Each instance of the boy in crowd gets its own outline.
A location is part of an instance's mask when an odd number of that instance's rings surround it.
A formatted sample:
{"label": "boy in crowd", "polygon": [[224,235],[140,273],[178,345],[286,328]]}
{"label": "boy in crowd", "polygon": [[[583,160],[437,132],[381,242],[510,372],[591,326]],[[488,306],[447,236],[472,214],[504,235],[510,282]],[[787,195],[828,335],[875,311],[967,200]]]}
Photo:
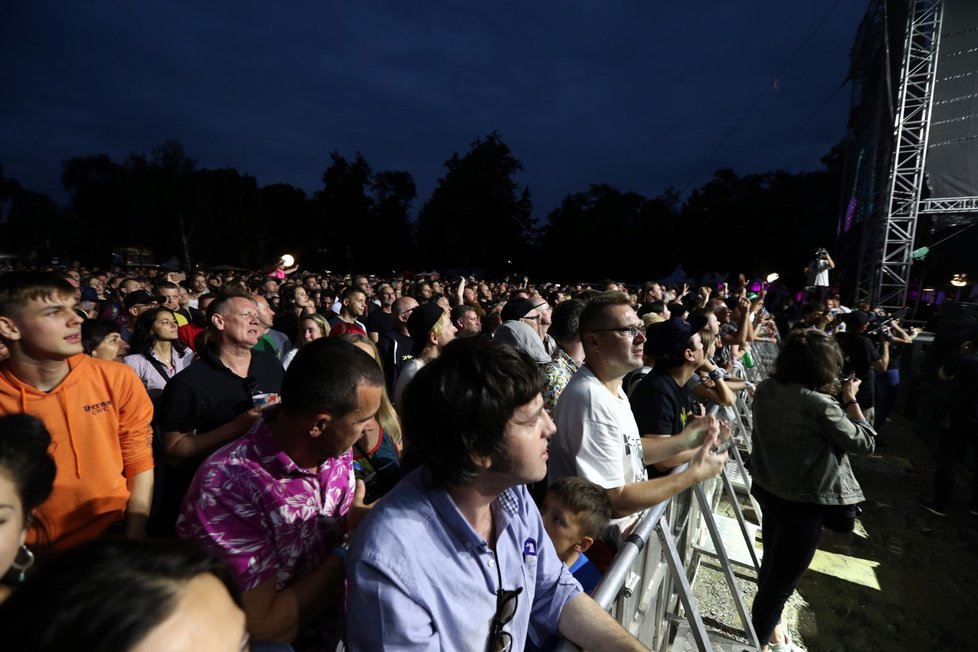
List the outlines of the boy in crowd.
{"label": "boy in crowd", "polygon": [[[541,506],[541,515],[546,533],[553,543],[559,558],[581,585],[584,592],[590,595],[602,577],[602,572],[585,554],[609,522],[613,512],[611,501],[606,491],[598,485],[579,477],[570,476],[559,479],[550,486]],[[557,649],[560,639],[557,635],[546,638],[540,648],[534,645],[529,639],[526,646],[527,652],[550,652]]]}
{"label": "boy in crowd", "polygon": [[568,567],[571,573],[581,584],[584,591],[590,595],[603,574],[590,560],[585,553],[598,538],[601,532],[608,524],[612,515],[612,505],[606,491],[594,483],[579,477],[570,476],[562,478],[551,484],[541,507],[541,514],[546,532],[553,543],[559,559]]}

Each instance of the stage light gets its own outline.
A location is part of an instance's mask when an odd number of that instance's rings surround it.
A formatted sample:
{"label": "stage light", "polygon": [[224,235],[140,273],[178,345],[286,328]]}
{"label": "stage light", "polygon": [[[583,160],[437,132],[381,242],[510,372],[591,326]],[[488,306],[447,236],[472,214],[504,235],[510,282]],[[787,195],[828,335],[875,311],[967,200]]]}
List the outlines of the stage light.
{"label": "stage light", "polygon": [[954,274],[950,282],[952,286],[957,287],[964,287],[969,283],[968,275],[964,273],[960,273],[958,274]]}

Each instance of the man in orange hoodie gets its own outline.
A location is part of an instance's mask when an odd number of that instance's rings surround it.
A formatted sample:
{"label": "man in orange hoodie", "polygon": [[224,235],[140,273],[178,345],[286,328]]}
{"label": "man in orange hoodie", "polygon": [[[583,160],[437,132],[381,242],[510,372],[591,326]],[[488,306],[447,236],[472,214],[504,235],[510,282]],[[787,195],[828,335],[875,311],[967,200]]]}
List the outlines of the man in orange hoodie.
{"label": "man in orange hoodie", "polygon": [[27,413],[42,419],[52,436],[51,453],[58,467],[52,496],[38,510],[38,522],[28,541],[45,549],[60,550],[99,536],[108,528],[119,523],[127,536],[143,536],[153,493],[152,404],[141,382],[130,368],[118,362],[93,359],[83,353],[80,332],[81,320],[75,312],[74,288],[55,274],[36,272],[13,272],[0,276],[0,339],[10,350],[10,358],[0,363],[0,414]]}

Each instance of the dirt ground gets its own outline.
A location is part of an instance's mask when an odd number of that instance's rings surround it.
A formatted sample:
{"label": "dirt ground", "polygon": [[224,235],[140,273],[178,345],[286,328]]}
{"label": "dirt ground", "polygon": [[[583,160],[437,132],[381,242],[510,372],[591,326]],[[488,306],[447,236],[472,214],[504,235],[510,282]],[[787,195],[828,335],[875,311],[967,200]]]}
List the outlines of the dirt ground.
{"label": "dirt ground", "polygon": [[[876,454],[868,458],[850,458],[867,499],[855,534],[845,535],[824,531],[818,555],[786,608],[785,617],[797,644],[810,652],[962,650],[978,650],[978,638],[973,630],[978,626],[978,517],[969,514],[971,472],[959,467],[954,501],[946,518],[936,517],[917,505],[919,498],[929,495],[934,471],[934,443],[925,435],[916,433],[907,419],[895,414],[879,434]],[[707,627],[735,637],[740,624],[722,576],[713,561],[703,561],[694,586]],[[747,598],[748,609],[756,589],[753,571],[737,570],[738,581]],[[853,582],[838,576],[857,578]]]}

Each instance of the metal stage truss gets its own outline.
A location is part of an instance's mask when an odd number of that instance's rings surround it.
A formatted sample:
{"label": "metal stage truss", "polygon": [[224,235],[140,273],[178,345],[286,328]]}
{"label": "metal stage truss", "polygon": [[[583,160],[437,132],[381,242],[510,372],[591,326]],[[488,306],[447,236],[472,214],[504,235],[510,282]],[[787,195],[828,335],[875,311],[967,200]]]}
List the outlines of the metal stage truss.
{"label": "metal stage truss", "polygon": [[874,229],[867,223],[862,245],[861,260],[873,262],[872,274],[861,274],[860,286],[857,290],[857,302],[869,302],[892,310],[906,305],[916,230],[924,181],[924,170],[938,59],[943,9],[943,0],[914,0],[909,14],[894,130],[895,142],[887,208],[882,229]]}
{"label": "metal stage truss", "polygon": [[[974,146],[965,142],[978,138],[973,128],[957,138],[945,138],[948,123],[965,123],[978,117],[973,109],[974,87],[961,89],[961,79],[978,74],[974,67],[976,52],[973,36],[961,36],[978,32],[973,6],[954,4],[963,0],[909,0],[906,4],[907,17],[898,90],[892,108],[893,126],[889,177],[886,181],[886,195],[880,198],[885,210],[874,211],[862,223],[855,297],[857,303],[867,302],[892,310],[906,305],[919,216],[944,217],[958,216],[970,221],[978,218],[978,196],[941,196],[924,198],[948,166],[946,158],[928,167],[928,152],[934,155],[944,147],[953,146],[967,147],[971,157],[975,154]],[[872,7],[877,19],[895,5],[881,0]],[[952,190],[967,190],[961,195],[975,195],[973,178],[969,187],[963,185]],[[943,133],[931,142],[931,125]],[[938,76],[938,66],[947,67],[942,78]],[[968,45],[963,45],[961,38],[973,39]],[[946,190],[950,184],[944,183],[936,191]],[[941,117],[934,117],[935,107]]]}

